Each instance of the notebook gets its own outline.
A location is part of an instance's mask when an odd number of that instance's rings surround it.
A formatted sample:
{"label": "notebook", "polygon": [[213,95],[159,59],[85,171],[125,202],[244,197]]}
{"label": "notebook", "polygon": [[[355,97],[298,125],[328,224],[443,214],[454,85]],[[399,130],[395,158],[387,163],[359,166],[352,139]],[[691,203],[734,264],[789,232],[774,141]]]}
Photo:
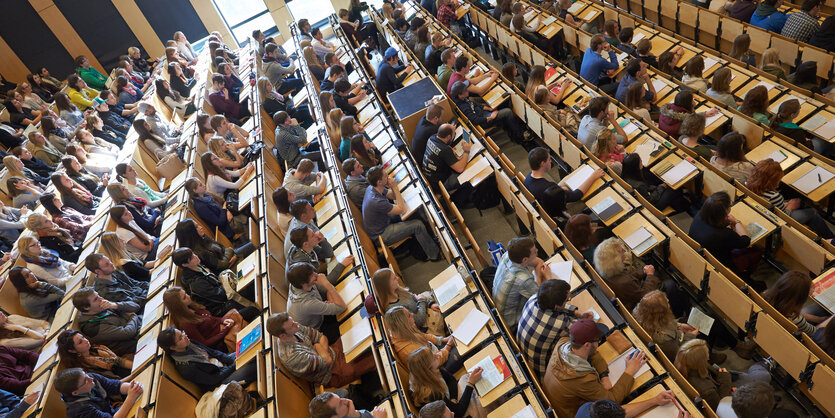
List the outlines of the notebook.
{"label": "notebook", "polygon": [[369,321],[361,321],[355,325],[349,330],[341,335],[341,339],[343,346],[343,353],[348,354],[363,342],[372,337],[372,329]]}
{"label": "notebook", "polygon": [[640,227],[632,233],[622,239],[625,243],[633,250],[644,242],[653,237],[650,231],[643,227]]}
{"label": "notebook", "polygon": [[261,340],[262,332],[261,325],[254,327],[248,334],[239,339],[237,343],[236,348],[235,356],[239,358],[241,354],[245,352],[256,343]]}
{"label": "notebook", "polygon": [[588,165],[584,165],[576,171],[565,181],[565,185],[571,190],[575,190],[579,189],[582,184],[594,173],[594,169]]}
{"label": "notebook", "polygon": [[815,190],[822,185],[832,179],[835,175],[821,167],[817,166],[793,182],[792,185],[804,194],[808,194]]}
{"label": "notebook", "polygon": [[764,234],[767,230],[760,225],[760,223],[752,222],[745,226],[751,241],[754,241]]}
{"label": "notebook", "polygon": [[618,213],[623,209],[612,197],[608,197],[590,209],[603,221],[607,221],[613,216]]}
{"label": "notebook", "polygon": [[460,274],[456,273],[454,276],[445,282],[434,291],[438,305],[443,307],[455,298],[466,286],[466,285]]}
{"label": "notebook", "polygon": [[662,180],[668,184],[672,185],[676,184],[693,172],[697,170],[697,169],[693,164],[686,160],[682,160],[662,175]]}
{"label": "notebook", "polygon": [[548,266],[550,272],[560,280],[570,283],[572,277],[573,269],[573,261],[567,261],[563,262],[550,263]]}
{"label": "notebook", "polygon": [[[623,374],[625,372],[626,362],[630,355],[638,351],[635,347],[632,347],[608,363],[609,373],[609,377],[613,385],[616,384],[618,380]],[[634,376],[635,379],[650,370],[650,367],[648,363],[644,363]]]}
{"label": "notebook", "polygon": [[460,342],[464,345],[469,345],[475,337],[487,323],[489,319],[489,316],[481,312],[480,310],[473,308],[460,324],[457,326],[452,335]]}
{"label": "notebook", "polygon": [[479,396],[484,396],[512,375],[502,356],[501,355],[494,358],[487,356],[472,368],[467,371],[471,373],[475,368],[482,367],[482,378],[475,384],[475,388]]}
{"label": "notebook", "polygon": [[780,163],[786,159],[787,155],[783,152],[778,150],[770,154],[770,155],[762,160],[769,159],[769,158],[773,160],[778,163]]}

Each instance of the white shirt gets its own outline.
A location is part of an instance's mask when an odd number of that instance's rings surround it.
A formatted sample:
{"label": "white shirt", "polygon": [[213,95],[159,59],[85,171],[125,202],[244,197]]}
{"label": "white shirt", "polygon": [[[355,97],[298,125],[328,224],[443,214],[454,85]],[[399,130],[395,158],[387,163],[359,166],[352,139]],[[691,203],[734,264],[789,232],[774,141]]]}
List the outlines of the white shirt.
{"label": "white shirt", "polygon": [[[139,249],[129,243],[130,240],[138,236],[132,231],[123,227],[117,226],[116,233],[119,238],[125,245],[128,252],[132,255],[143,260],[148,256],[148,252]],[[141,231],[137,224],[132,220],[129,225],[137,231]],[[146,234],[144,237],[150,241],[154,240]]]}

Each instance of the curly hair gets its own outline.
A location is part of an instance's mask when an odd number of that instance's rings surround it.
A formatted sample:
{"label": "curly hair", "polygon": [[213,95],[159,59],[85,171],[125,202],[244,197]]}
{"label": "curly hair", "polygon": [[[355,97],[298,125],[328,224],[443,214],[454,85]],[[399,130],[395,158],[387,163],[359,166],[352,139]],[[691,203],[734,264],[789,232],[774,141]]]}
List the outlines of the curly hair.
{"label": "curly hair", "polygon": [[783,177],[784,173],[779,163],[770,158],[768,158],[757,163],[754,167],[747,181],[746,185],[754,194],[761,195],[767,191],[776,189]]}
{"label": "curly hair", "polygon": [[676,320],[671,310],[668,299],[664,293],[659,290],[655,290],[645,294],[633,310],[633,315],[638,323],[651,335],[656,331],[663,328],[676,325]]}

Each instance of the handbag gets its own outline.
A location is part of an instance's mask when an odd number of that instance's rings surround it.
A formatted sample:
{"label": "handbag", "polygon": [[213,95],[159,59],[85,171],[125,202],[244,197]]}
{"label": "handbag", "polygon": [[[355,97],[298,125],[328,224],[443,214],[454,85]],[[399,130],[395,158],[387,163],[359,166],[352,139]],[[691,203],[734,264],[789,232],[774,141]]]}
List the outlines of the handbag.
{"label": "handbag", "polygon": [[226,209],[231,212],[233,216],[239,214],[239,192],[236,190],[228,190],[225,196]]}
{"label": "handbag", "polygon": [[237,310],[231,310],[223,316],[223,319],[231,319],[234,321],[234,325],[230,328],[228,333],[224,337],[224,342],[228,352],[232,353],[235,352],[237,343],[237,333],[248,324],[242,317]]}
{"label": "handbag", "polygon": [[156,166],[156,171],[158,176],[168,179],[172,179],[185,170],[185,164],[175,155],[167,155],[159,160]]}

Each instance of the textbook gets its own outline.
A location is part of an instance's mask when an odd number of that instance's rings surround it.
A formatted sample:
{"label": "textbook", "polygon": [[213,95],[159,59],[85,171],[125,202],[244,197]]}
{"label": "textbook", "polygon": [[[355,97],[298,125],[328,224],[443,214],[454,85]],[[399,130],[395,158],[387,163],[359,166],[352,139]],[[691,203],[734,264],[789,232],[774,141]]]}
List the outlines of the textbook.
{"label": "textbook", "polygon": [[475,388],[479,396],[484,396],[512,375],[509,368],[501,355],[494,358],[487,356],[467,372],[471,373],[477,367],[482,367],[482,378],[475,384]]}
{"label": "textbook", "polygon": [[606,221],[616,214],[620,212],[623,208],[611,197],[607,197],[596,205],[590,208],[597,215],[600,220]]}
{"label": "textbook", "polygon": [[348,354],[363,342],[372,337],[372,329],[369,321],[365,320],[358,323],[349,330],[342,334],[341,338],[343,346],[343,353]]}
{"label": "textbook", "polygon": [[698,328],[700,333],[707,335],[709,334],[715,321],[715,319],[705,314],[697,308],[693,307],[690,312],[687,323],[695,328]]}
{"label": "textbook", "polygon": [[254,327],[248,334],[239,339],[236,346],[236,350],[235,354],[236,358],[239,357],[256,343],[261,340],[262,332],[261,325]]}
{"label": "textbook", "polygon": [[764,234],[767,230],[758,223],[756,222],[752,222],[745,226],[750,238],[752,242],[754,241]]}
{"label": "textbook", "polygon": [[811,296],[822,305],[830,310],[835,309],[835,271],[822,278],[817,279],[812,283]]}

